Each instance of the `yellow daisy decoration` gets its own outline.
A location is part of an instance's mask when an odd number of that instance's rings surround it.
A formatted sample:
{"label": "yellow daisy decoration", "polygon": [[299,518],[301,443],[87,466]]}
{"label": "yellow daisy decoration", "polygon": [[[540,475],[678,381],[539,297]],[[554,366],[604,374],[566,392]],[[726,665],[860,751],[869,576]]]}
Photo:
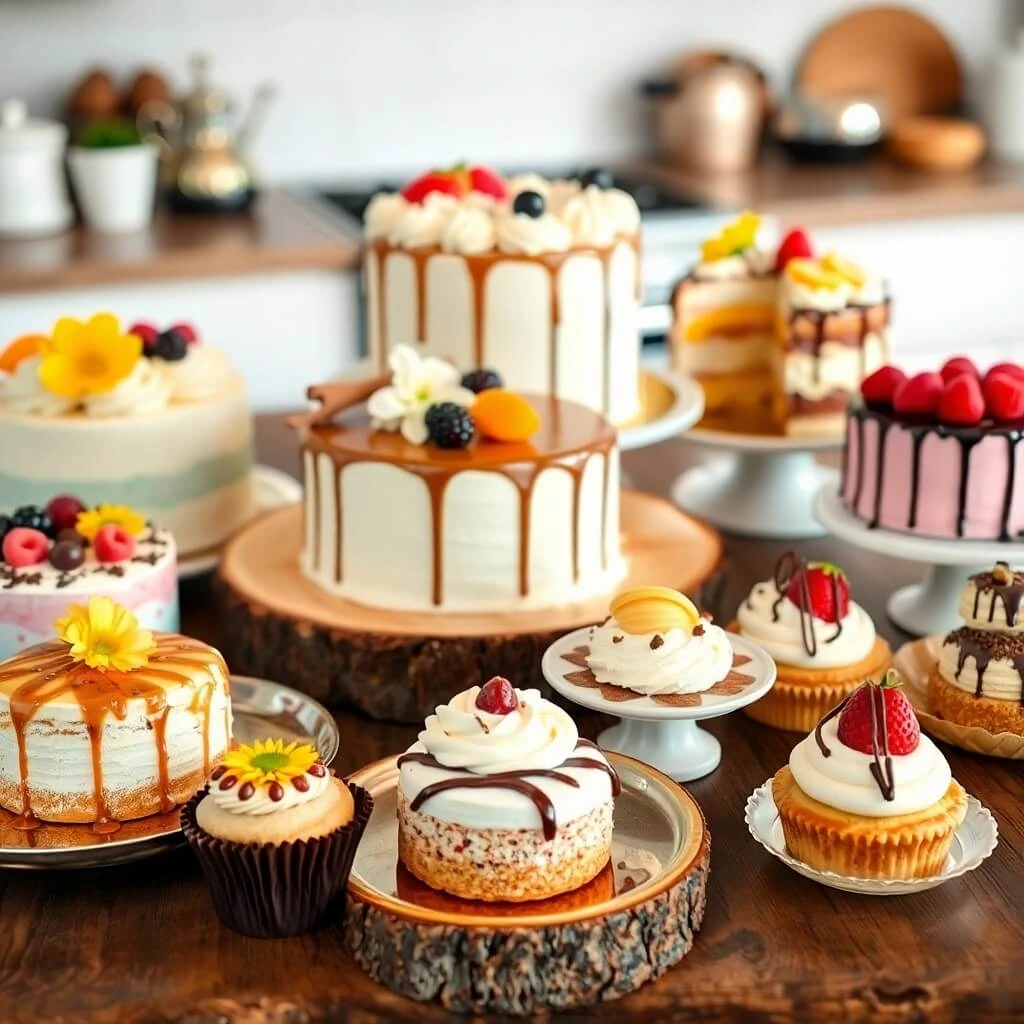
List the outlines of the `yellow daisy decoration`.
{"label": "yellow daisy decoration", "polygon": [[102,504],[92,509],[86,509],[79,513],[76,522],[75,529],[83,537],[90,542],[94,541],[96,535],[103,526],[111,524],[119,526],[136,537],[140,535],[146,530],[146,519],[129,506]]}
{"label": "yellow daisy decoration", "polygon": [[139,628],[138,620],[130,611],[109,598],[94,595],[89,597],[87,605],[71,605],[65,618],[57,620],[54,625],[60,639],[69,645],[71,659],[103,672],[110,670],[128,672],[144,667],[155,649],[153,633]]}
{"label": "yellow daisy decoration", "polygon": [[236,776],[239,786],[249,781],[255,785],[266,785],[274,782],[283,783],[302,775],[318,760],[318,753],[312,745],[293,742],[285,745],[283,740],[268,739],[248,745],[242,744],[231,750],[223,758],[220,764]]}
{"label": "yellow daisy decoration", "polygon": [[142,354],[142,339],[135,335],[122,333],[117,318],[110,313],[101,313],[84,322],[69,317],[58,320],[42,351],[43,358],[39,368],[39,380],[46,389],[59,396],[74,399],[110,391],[131,373]]}
{"label": "yellow daisy decoration", "polygon": [[751,211],[744,211],[735,221],[724,228],[719,235],[704,242],[702,246],[702,261],[711,262],[741,253],[754,245],[761,222],[760,217]]}

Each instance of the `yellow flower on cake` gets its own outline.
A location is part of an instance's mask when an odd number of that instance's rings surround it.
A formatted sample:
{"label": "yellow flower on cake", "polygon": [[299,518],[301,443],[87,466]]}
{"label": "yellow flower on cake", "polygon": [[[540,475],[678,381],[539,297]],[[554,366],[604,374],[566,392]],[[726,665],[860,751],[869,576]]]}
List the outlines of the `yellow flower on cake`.
{"label": "yellow flower on cake", "polygon": [[139,628],[138,620],[130,611],[109,598],[94,595],[89,597],[87,605],[69,605],[67,616],[56,621],[54,626],[60,639],[69,645],[72,659],[104,672],[111,669],[125,673],[146,666],[150,656],[156,649],[152,632]]}
{"label": "yellow flower on cake", "polygon": [[77,398],[111,391],[132,372],[142,355],[142,339],[135,335],[122,333],[118,319],[110,313],[100,313],[84,322],[71,318],[61,318],[55,325],[52,333],[42,350],[42,360],[39,367],[39,380],[47,390],[62,397]]}
{"label": "yellow flower on cake", "polygon": [[93,542],[98,532],[103,526],[112,524],[120,527],[134,536],[140,536],[146,529],[146,520],[130,506],[102,504],[94,508],[83,510],[77,517],[75,531],[88,541]]}
{"label": "yellow flower on cake", "polygon": [[256,785],[268,785],[273,782],[284,783],[304,774],[318,759],[318,752],[311,745],[294,742],[285,745],[282,739],[255,741],[252,745],[242,744],[226,753],[221,762],[237,779],[239,785],[250,782]]}
{"label": "yellow flower on cake", "polygon": [[702,261],[711,262],[739,254],[755,245],[761,221],[759,216],[749,211],[744,211],[735,221],[723,228],[719,235],[704,242],[702,246]]}

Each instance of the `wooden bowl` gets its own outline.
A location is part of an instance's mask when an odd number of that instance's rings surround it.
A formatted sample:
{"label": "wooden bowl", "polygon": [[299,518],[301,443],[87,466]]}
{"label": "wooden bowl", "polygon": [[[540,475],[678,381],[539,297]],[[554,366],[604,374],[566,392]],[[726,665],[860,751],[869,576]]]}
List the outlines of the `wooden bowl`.
{"label": "wooden bowl", "polygon": [[958,171],[973,167],[981,158],[986,148],[986,137],[980,125],[963,119],[940,117],[914,117],[902,119],[891,128],[888,143],[889,152],[900,162],[908,166],[924,170],[940,172]]}

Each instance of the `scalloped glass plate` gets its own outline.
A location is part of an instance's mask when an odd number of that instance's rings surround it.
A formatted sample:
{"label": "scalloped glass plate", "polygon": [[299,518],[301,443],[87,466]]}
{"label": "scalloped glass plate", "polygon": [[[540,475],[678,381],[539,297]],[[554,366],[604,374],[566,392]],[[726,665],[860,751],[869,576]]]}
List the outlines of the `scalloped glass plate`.
{"label": "scalloped glass plate", "polygon": [[770,853],[798,873],[822,885],[849,892],[868,895],[906,895],[931,889],[977,868],[994,850],[998,841],[998,830],[993,815],[974,797],[969,795],[966,817],[954,836],[946,863],[940,874],[929,878],[905,880],[880,880],[855,878],[813,868],[794,858],[787,852],[779,814],[773,800],[770,778],[750,795],[745,808],[745,820],[752,837]]}

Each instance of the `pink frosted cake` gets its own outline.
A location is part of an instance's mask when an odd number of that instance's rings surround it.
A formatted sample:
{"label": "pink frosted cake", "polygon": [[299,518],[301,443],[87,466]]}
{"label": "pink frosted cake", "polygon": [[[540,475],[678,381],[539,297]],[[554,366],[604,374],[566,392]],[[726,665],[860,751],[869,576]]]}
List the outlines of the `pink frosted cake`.
{"label": "pink frosted cake", "polygon": [[1024,368],[1016,364],[999,363],[982,375],[968,358],[958,356],[944,364],[939,373],[924,373],[908,378],[894,366],[885,366],[863,382],[860,402],[849,408],[840,493],[845,507],[870,526],[938,538],[961,538],[1012,541],[1024,535],[1024,451],[1019,444],[1024,436]]}

